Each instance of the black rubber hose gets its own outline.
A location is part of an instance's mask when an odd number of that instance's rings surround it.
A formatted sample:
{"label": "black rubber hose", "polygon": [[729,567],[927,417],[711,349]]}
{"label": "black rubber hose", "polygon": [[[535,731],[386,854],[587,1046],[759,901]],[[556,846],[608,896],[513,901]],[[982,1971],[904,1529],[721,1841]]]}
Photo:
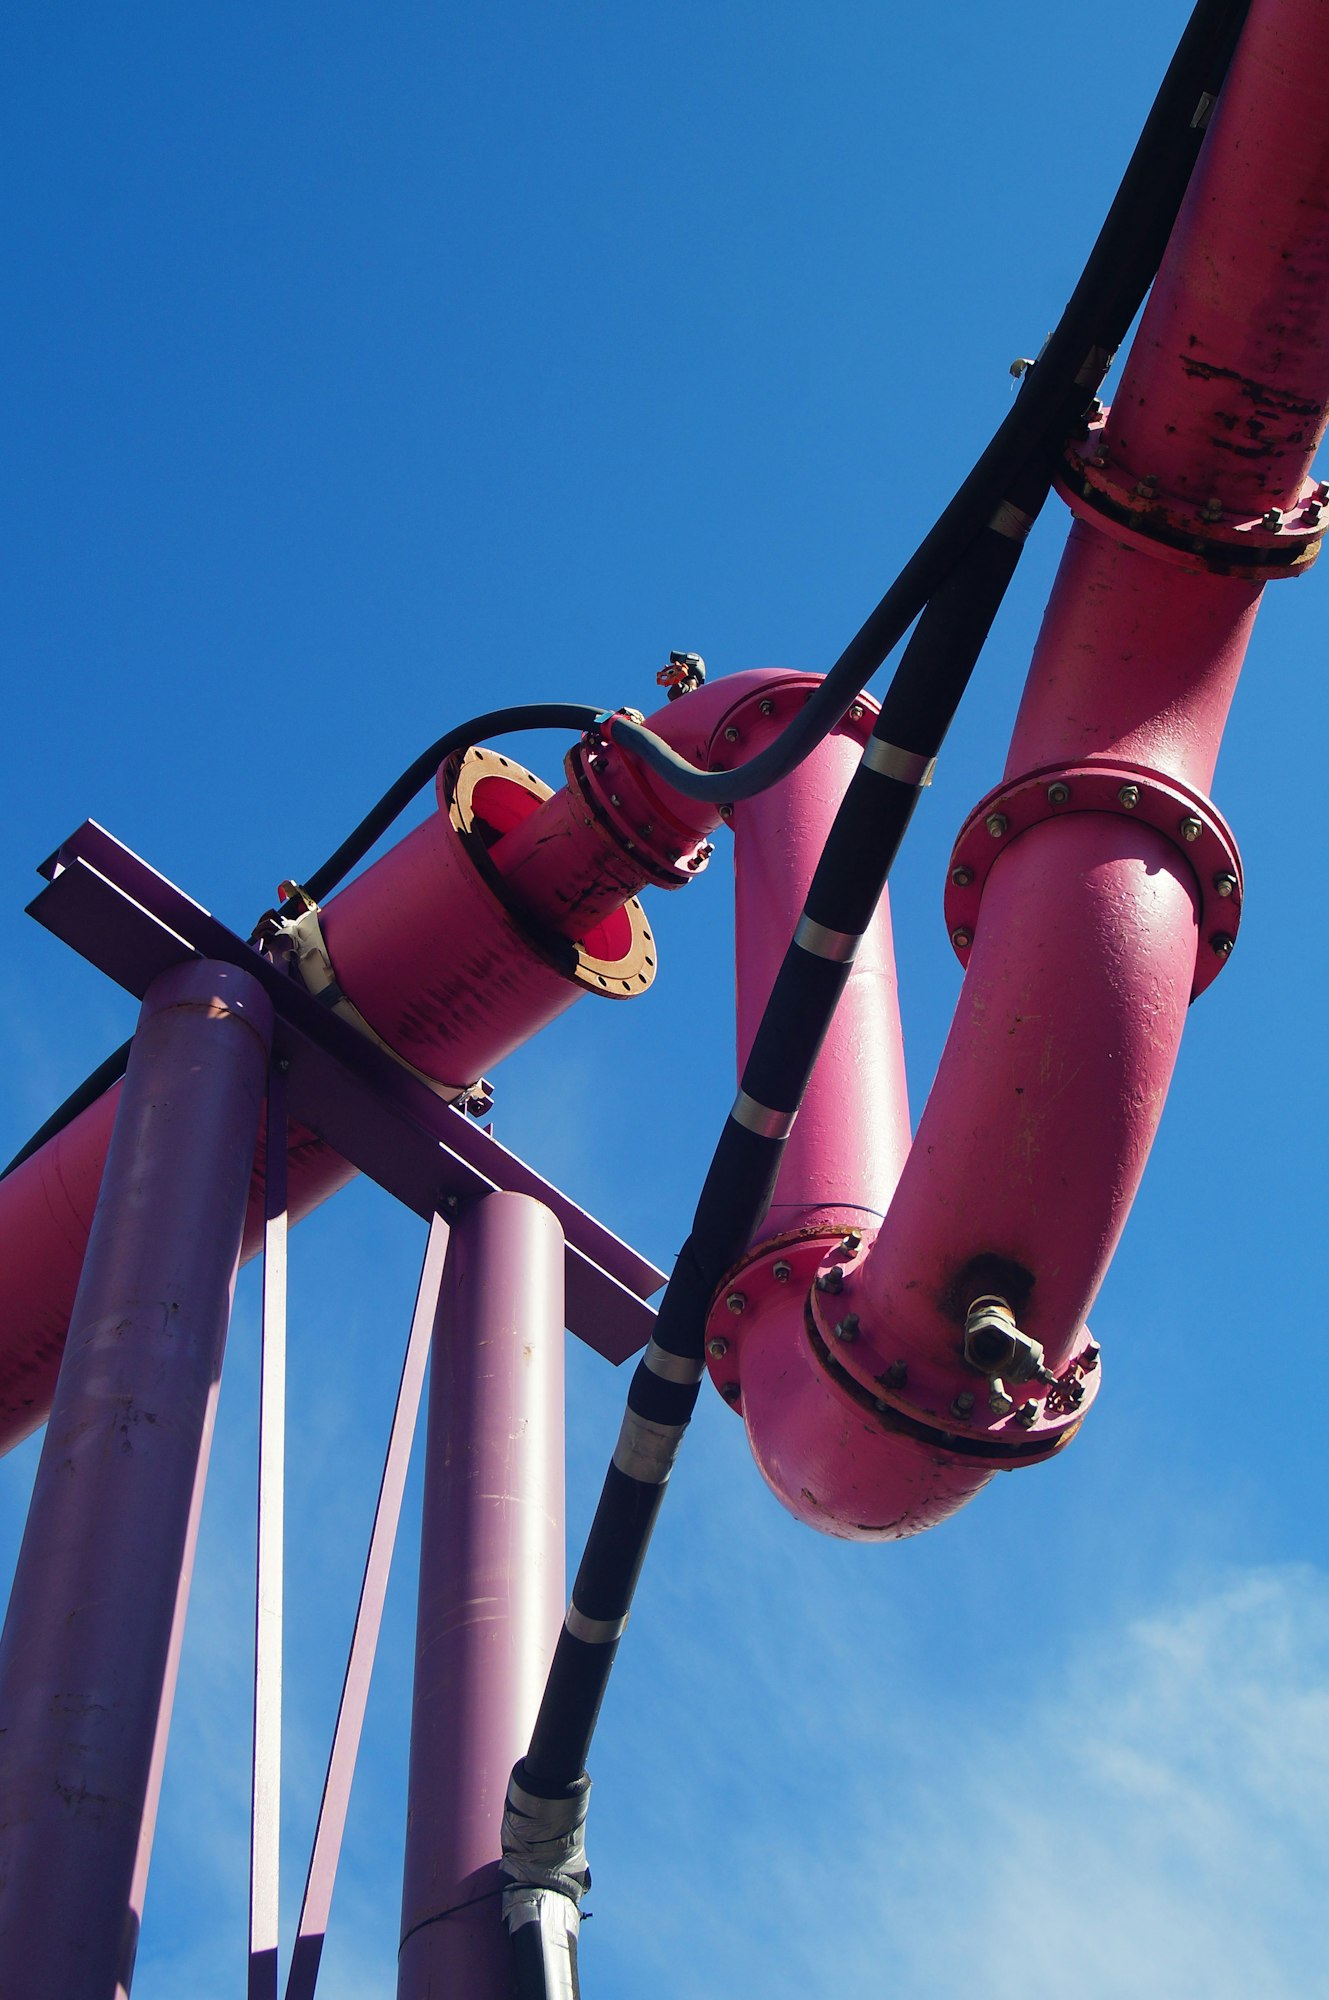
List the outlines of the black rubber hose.
{"label": "black rubber hose", "polygon": [[1203,139],[1209,100],[1216,98],[1249,7],[1249,0],[1199,0],[1175,53],[1087,263],[1053,334],[1024,379],[1018,398],[973,469],[809,701],[781,736],[747,762],[723,773],[700,770],[644,726],[616,719],[613,740],[685,796],[716,804],[752,797],[789,773],[839,721],[849,703],[883,664],[966,546],[987,522],[1029,456],[1051,432],[1068,433],[1093,398],[1156,273]]}
{"label": "black rubber hose", "polygon": [[[321,902],[358,864],[429,781],[445,758],[485,738],[524,730],[547,729],[585,731],[606,713],[590,704],[544,702],[518,705],[483,713],[449,730],[419,755],[332,854],[301,885],[307,895]],[[14,1171],[124,1076],[131,1044],[126,1041],[97,1067],[41,1126],[0,1173],[0,1180]],[[282,905],[279,915],[295,915],[304,905],[294,902]]]}
{"label": "black rubber hose", "polygon": [[[695,1366],[692,1382],[662,1381],[650,1351],[636,1369],[627,1398],[631,1417],[684,1430],[693,1412],[700,1385],[705,1319],[714,1291],[757,1233],[770,1204],[784,1148],[783,1136],[764,1136],[739,1120],[737,1105],[725,1124],[697,1205],[693,1225],[661,1302],[651,1347]],[[990,529],[983,532],[920,618],[894,681],[915,692],[893,701],[889,692],[873,741],[899,745],[898,724],[908,722],[907,745],[921,764],[937,754],[1019,558],[1021,542]],[[827,928],[856,937],[866,929],[917,802],[918,786],[874,770],[865,756],[845,793],[805,902],[805,914]],[[742,1075],[740,1096],[792,1123],[851,967],[793,943],[785,954]],[[524,1764],[523,1784],[539,1795],[553,1796],[583,1772],[617,1647],[617,1638],[586,1639],[564,1624]],[[571,1596],[575,1617],[612,1632],[625,1622],[665,1489],[628,1476],[615,1462],[608,1470]],[[1045,470],[1041,489],[1020,488],[1020,512],[1036,515],[1049,485]]]}

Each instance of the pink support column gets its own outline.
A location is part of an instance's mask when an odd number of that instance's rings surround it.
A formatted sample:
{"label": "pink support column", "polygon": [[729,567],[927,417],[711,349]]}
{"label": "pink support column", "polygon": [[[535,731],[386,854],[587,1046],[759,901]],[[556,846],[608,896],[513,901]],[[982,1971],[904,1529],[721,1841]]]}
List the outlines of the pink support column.
{"label": "pink support column", "polygon": [[479,1203],[454,1229],[431,1369],[398,1999],[507,2000],[511,1965],[499,1894],[500,1829],[508,1777],[528,1741],[564,1609],[563,1488],[563,1258],[561,1233],[551,1212],[527,1196],[496,1192]]}
{"label": "pink support column", "polygon": [[261,988],[244,973],[225,965],[190,963],[161,974],[145,1000],[117,1116],[0,1647],[0,1993],[30,2000],[101,2000],[130,1985],[144,1869],[143,1829],[165,1724],[200,1485],[210,1437],[267,1067],[272,1012]]}

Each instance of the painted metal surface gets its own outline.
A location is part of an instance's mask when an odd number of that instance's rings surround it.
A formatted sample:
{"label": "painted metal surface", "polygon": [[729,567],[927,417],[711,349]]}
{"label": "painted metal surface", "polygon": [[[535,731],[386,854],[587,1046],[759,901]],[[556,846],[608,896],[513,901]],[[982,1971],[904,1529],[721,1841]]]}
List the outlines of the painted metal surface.
{"label": "painted metal surface", "polygon": [[130,1985],[147,1856],[142,1830],[153,1812],[201,1484],[208,1450],[267,1065],[272,1010],[259,984],[231,966],[202,963],[167,970],[148,990],[121,1100],[0,1646],[0,1992],[44,2000],[111,1994]]}
{"label": "painted metal surface", "polygon": [[343,1835],[367,1701],[428,1356],[439,1311],[450,1230],[441,1216],[432,1218],[400,1380],[308,1870],[286,1988],[286,2000],[312,2000],[329,1921]]}
{"label": "painted metal surface", "polygon": [[[822,1260],[811,1292],[782,1286],[775,1311],[784,1333],[742,1337],[742,1404],[758,1461],[788,1507],[814,1525],[859,1538],[909,1534],[943,1519],[993,1475],[1061,1449],[1088,1409],[1100,1379],[1086,1320],[1137,1191],[1173,1071],[1189,999],[1218,970],[1235,930],[1224,909],[1242,888],[1234,844],[1207,793],[1261,590],[1249,577],[1178,566],[1173,553],[1090,512],[1075,522],[1036,648],[1001,787],[969,822],[953,861],[981,891],[951,922],[969,964],[955,1019],[908,1159],[880,1230],[855,1253]],[[1329,76],[1329,13],[1313,0],[1258,0],[1101,440],[1104,454],[1169,503],[1237,520],[1301,496],[1329,398],[1329,221],[1319,148],[1287,149],[1287,132],[1312,130]],[[1046,1379],[994,1383],[965,1361],[965,1313],[984,1294],[1000,1295],[1044,1354]],[[1136,784],[1147,809],[1074,810],[1043,782]],[[980,869],[984,840],[998,852]],[[1180,823],[1200,822],[1193,844]]]}
{"label": "painted metal surface", "polygon": [[263,1150],[265,1180],[255,1588],[254,1711],[252,1751],[248,2000],[276,2000],[278,1975],[281,1790],[288,1234],[286,1085],[281,1059],[269,1068]]}
{"label": "painted metal surface", "polygon": [[[426,1220],[439,1209],[503,1188],[534,1195],[557,1213],[566,1241],[566,1293],[570,1328],[615,1363],[644,1347],[655,1316],[645,1301],[663,1284],[665,1275],[471,1121],[445,1104],[231,931],[92,821],[84,823],[44,866],[50,882],[30,908],[46,927],[140,997],[158,971],[200,955],[240,966],[263,986],[277,1012],[276,1051],[291,1063],[287,1089],[293,1137],[288,1159],[289,1218],[295,1222],[359,1169]],[[0,1236],[6,1260],[6,1285],[0,1297],[0,1448],[8,1449],[44,1421],[50,1402],[119,1093],[116,1087],[0,1184]],[[260,1163],[251,1189],[242,1255],[255,1255],[263,1240],[263,1179]]]}
{"label": "painted metal surface", "polygon": [[500,1829],[509,1774],[527,1744],[564,1609],[562,1259],[557,1221],[528,1197],[498,1193],[477,1204],[455,1228],[431,1370],[398,1995],[405,2000],[456,1992],[474,2000],[506,2000],[510,1978],[509,1946],[500,1911]]}

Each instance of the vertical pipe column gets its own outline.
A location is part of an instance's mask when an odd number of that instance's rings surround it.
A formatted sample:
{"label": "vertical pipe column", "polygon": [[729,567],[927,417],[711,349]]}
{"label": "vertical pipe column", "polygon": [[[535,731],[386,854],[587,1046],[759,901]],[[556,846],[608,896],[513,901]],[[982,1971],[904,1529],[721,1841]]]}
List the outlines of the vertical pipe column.
{"label": "vertical pipe column", "polygon": [[231,1304],[271,1036],[271,1008],[259,985],[236,967],[192,962],[160,975],[144,1002],[116,1121],[0,1645],[0,1992],[35,2000],[100,2000],[129,1987],[139,1924],[130,1885],[141,1887],[146,1861],[141,1845],[157,1746],[165,1731],[177,1630]]}
{"label": "vertical pipe column", "polygon": [[398,2000],[455,1994],[470,2000],[507,2000],[510,1961],[499,1896],[500,1830],[508,1777],[528,1742],[564,1609],[563,1488],[563,1241],[554,1215],[528,1196],[498,1192],[483,1199],[454,1228],[431,1368]]}

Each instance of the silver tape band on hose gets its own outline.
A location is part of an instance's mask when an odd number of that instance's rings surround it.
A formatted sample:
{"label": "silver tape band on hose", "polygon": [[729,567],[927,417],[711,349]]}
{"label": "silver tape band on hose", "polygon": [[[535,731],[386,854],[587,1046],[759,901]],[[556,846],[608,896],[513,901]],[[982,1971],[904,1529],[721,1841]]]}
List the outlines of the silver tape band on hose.
{"label": "silver tape band on hose", "polygon": [[747,1130],[769,1139],[783,1139],[788,1137],[796,1118],[796,1112],[785,1112],[762,1105],[741,1089],[731,1109],[730,1116]]}
{"label": "silver tape band on hose", "polygon": [[612,1463],[623,1474],[645,1485],[661,1486],[668,1481],[687,1424],[665,1425],[643,1417],[629,1407],[625,1412]]}
{"label": "silver tape band on hose", "polygon": [[925,758],[874,736],[870,738],[863,754],[863,764],[876,773],[919,788],[931,785],[937,758]]}
{"label": "silver tape band on hose", "polygon": [[846,963],[852,961],[862,941],[862,934],[845,933],[817,923],[805,915],[800,918],[794,934],[794,943],[808,953],[834,963]]}
{"label": "silver tape band on hose", "polygon": [[1005,499],[997,508],[990,520],[989,525],[993,530],[1017,542],[1024,543],[1033,525],[1033,518]]}
{"label": "silver tape band on hose", "polygon": [[571,1636],[586,1643],[597,1644],[612,1643],[621,1637],[628,1621],[626,1614],[617,1619],[592,1619],[580,1612],[574,1603],[569,1605],[565,1618],[565,1628]]}
{"label": "silver tape band on hose", "polygon": [[705,1371],[703,1359],[680,1356],[660,1347],[653,1336],[642,1357],[643,1363],[651,1373],[663,1380],[685,1385],[699,1383]]}

